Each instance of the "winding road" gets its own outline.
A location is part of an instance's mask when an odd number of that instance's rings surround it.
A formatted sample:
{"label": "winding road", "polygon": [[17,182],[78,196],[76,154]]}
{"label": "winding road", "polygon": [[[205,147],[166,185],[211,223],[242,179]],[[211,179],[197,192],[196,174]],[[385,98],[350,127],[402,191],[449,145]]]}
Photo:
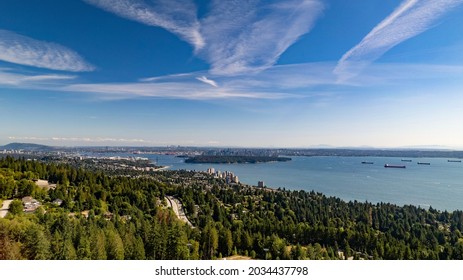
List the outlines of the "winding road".
{"label": "winding road", "polygon": [[166,199],[168,204],[173,210],[177,217],[181,220],[185,222],[190,226],[193,227],[192,223],[191,223],[186,215],[185,215],[182,204],[179,200],[171,196],[167,196],[165,197]]}

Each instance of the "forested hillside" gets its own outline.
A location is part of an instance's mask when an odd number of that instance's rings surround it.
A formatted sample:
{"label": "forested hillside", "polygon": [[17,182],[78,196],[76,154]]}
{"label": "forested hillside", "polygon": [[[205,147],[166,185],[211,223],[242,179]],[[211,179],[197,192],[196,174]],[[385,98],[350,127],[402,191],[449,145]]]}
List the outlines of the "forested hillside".
{"label": "forested hillside", "polygon": [[[463,259],[463,215],[463,211],[445,212],[408,206],[401,207],[385,203],[375,204],[360,202],[346,202],[314,192],[275,190],[257,188],[241,185],[228,185],[223,181],[202,173],[183,171],[150,172],[148,176],[141,173],[121,174],[111,174],[63,165],[7,157],[0,160],[0,200],[13,199],[8,215],[0,220],[0,259],[213,259],[238,254],[258,259],[337,259],[341,258],[384,259]],[[175,196],[181,201],[194,228],[179,220],[165,202],[165,195]],[[43,205],[33,213],[23,213],[21,198],[31,195]],[[48,190],[37,186],[34,179],[43,179],[58,185]]]}

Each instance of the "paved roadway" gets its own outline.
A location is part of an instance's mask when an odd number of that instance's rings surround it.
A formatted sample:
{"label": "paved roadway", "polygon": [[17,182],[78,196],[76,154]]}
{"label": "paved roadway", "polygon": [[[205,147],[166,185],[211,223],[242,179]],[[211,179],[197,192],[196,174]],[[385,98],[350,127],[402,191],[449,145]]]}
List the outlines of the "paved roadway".
{"label": "paved roadway", "polygon": [[171,196],[166,196],[166,201],[167,199],[168,204],[173,210],[177,217],[181,220],[185,222],[190,226],[193,227],[192,223],[190,222],[188,218],[185,214],[181,202],[177,199]]}
{"label": "paved roadway", "polygon": [[13,201],[11,200],[4,200],[3,203],[2,208],[0,210],[0,218],[4,218],[7,215],[10,203]]}

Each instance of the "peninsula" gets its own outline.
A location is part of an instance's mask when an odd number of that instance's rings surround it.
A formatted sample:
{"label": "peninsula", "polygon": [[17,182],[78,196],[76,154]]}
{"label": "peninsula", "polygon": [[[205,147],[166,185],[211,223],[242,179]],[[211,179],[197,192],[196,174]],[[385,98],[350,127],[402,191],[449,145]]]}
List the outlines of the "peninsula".
{"label": "peninsula", "polygon": [[289,161],[292,159],[288,157],[272,156],[240,156],[218,155],[199,155],[201,156],[196,156],[188,158],[184,161],[187,163],[210,163],[214,164],[229,163],[253,163],[274,162],[280,162]]}

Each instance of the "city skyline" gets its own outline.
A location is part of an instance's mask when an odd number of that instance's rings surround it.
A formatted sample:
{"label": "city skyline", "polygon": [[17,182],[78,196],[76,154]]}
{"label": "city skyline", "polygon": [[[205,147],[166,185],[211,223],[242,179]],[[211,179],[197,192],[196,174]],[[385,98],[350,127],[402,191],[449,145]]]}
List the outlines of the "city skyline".
{"label": "city skyline", "polygon": [[297,0],[283,1],[209,1],[75,0],[63,2],[47,1],[1,1],[0,14],[0,146],[12,142],[29,142],[57,146],[160,146],[164,145],[258,147],[311,147],[323,145],[338,147],[436,147],[463,148],[463,131],[459,122],[463,117],[463,95],[463,35],[458,27],[463,25],[463,0],[348,1]]}

